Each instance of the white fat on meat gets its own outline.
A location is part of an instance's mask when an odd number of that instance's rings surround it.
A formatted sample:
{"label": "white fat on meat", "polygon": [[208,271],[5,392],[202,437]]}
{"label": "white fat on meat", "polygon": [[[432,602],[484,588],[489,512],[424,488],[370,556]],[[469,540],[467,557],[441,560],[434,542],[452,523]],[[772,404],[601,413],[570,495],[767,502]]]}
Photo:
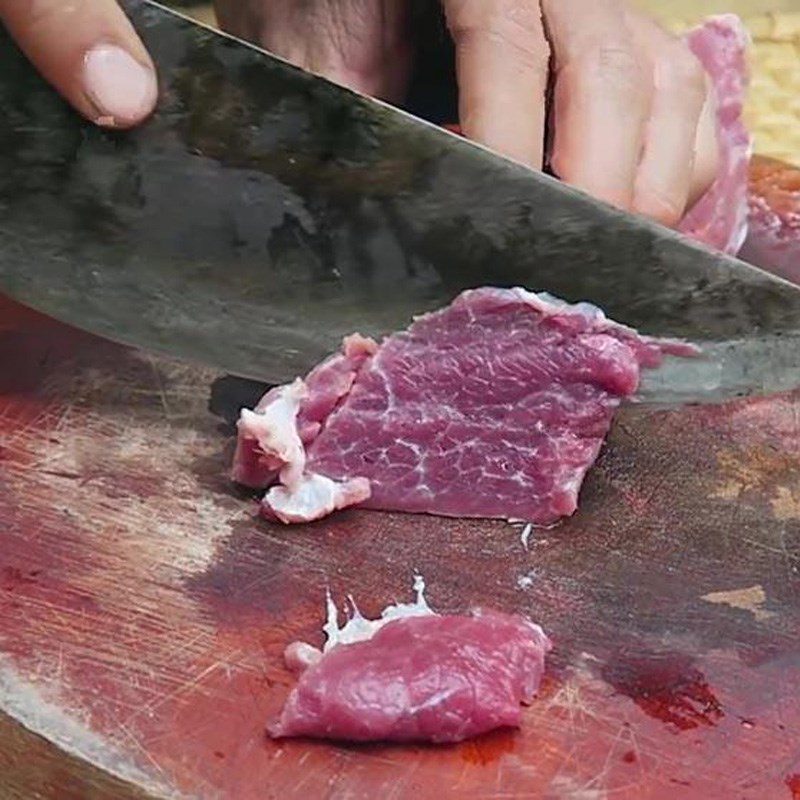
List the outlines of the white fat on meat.
{"label": "white fat on meat", "polygon": [[415,601],[410,603],[395,603],[384,608],[379,618],[371,620],[364,617],[360,612],[352,596],[348,596],[350,611],[343,625],[339,625],[339,612],[329,590],[326,593],[326,603],[327,619],[323,627],[326,640],[322,651],[304,642],[293,642],[284,650],[284,659],[287,666],[294,674],[299,674],[318,662],[323,655],[337,646],[350,644],[371,639],[383,626],[394,620],[405,618],[436,615],[425,599],[425,582],[422,575],[416,574],[414,580]]}
{"label": "white fat on meat", "polygon": [[371,493],[369,481],[363,477],[340,482],[319,474],[309,473],[303,474],[291,482],[287,480],[282,469],[280,476],[282,483],[269,489],[262,502],[267,512],[286,524],[310,522],[320,519],[337,510],[361,503],[369,498]]}
{"label": "white fat on meat", "polygon": [[277,471],[280,483],[270,488],[263,500],[263,505],[268,514],[287,524],[309,522],[325,517],[335,511],[365,501],[371,494],[369,481],[363,478],[337,481],[322,475],[306,472],[306,450],[298,430],[297,419],[302,401],[308,396],[305,382],[298,378],[293,383],[272,390],[253,411],[242,409],[238,428],[241,435],[257,442],[264,461]]}
{"label": "white fat on meat", "polygon": [[422,576],[417,574],[414,579],[415,600],[411,603],[398,603],[390,605],[383,609],[380,618],[372,620],[365,618],[360,612],[352,596],[348,596],[351,611],[343,626],[339,628],[339,617],[338,610],[329,592],[327,594],[327,623],[322,627],[327,639],[323,649],[325,653],[336,646],[371,639],[379,629],[391,621],[402,618],[435,615],[425,599],[425,582]]}
{"label": "white fat on meat", "polygon": [[269,393],[264,404],[260,404],[255,411],[242,409],[238,426],[240,432],[244,437],[256,440],[265,460],[280,471],[280,479],[284,486],[291,488],[298,486],[302,480],[306,461],[306,453],[297,428],[297,417],[302,400],[306,397],[307,390],[303,380],[299,378],[292,383],[278,388]]}
{"label": "white fat on meat", "polygon": [[284,660],[287,667],[290,671],[298,675],[318,662],[322,657],[322,652],[317,648],[307,643],[298,641],[292,643],[285,648],[284,653]]}

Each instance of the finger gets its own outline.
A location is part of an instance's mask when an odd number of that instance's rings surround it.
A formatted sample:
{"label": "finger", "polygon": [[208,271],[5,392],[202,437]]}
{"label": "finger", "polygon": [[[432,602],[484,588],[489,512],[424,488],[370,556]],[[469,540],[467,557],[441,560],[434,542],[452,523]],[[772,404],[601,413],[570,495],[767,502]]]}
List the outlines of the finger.
{"label": "finger", "polygon": [[595,196],[619,207],[628,209],[632,206],[634,182],[644,140],[644,124],[648,115],[652,86],[651,70],[627,28],[622,10],[614,0],[544,0],[544,11],[555,59],[556,77],[554,97],[554,132],[552,162],[554,170],[562,179]]}
{"label": "finger", "polygon": [[466,136],[485,145],[510,158],[537,169],[542,168],[545,122],[545,100],[549,63],[549,47],[545,36],[538,2],[519,0],[444,0],[447,22],[456,47],[456,64],[459,89],[459,111],[461,128]]}
{"label": "finger", "polygon": [[153,110],[157,97],[157,82],[152,62],[130,23],[114,0],[37,0],[33,2],[18,0],[0,0],[0,18],[20,47],[50,83],[83,115],[99,124],[111,127],[129,127],[142,121]]}
{"label": "finger", "polygon": [[647,129],[647,139],[635,183],[633,210],[671,227],[676,225],[685,211],[690,198],[699,120],[707,95],[704,70],[684,42],[657,30],[654,34],[653,50],[654,94]]}
{"label": "finger", "polygon": [[719,167],[719,146],[717,130],[717,108],[715,95],[710,77],[705,75],[706,95],[696,134],[694,163],[690,185],[690,191],[687,205],[689,209],[708,190],[716,178]]}

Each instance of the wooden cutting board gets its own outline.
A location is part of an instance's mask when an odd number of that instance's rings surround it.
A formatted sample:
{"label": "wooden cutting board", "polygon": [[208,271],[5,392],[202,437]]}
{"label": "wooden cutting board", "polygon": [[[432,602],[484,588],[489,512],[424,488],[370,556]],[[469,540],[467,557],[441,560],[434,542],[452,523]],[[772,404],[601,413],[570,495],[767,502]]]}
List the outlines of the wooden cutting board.
{"label": "wooden cutting board", "polygon": [[[800,394],[720,406],[666,411],[629,407],[620,414],[607,447],[584,487],[580,514],[552,531],[534,531],[526,551],[518,530],[507,524],[364,512],[343,513],[313,526],[288,528],[254,519],[252,501],[233,489],[226,476],[231,443],[229,426],[208,408],[223,409],[239,388],[208,371],[146,356],[93,338],[2,301],[0,326],[0,797],[78,799],[139,797],[262,798],[681,798],[792,799],[800,795]],[[364,612],[375,613],[391,600],[409,597],[413,570],[425,575],[434,608],[458,612],[476,603],[528,614],[543,625],[556,643],[539,700],[525,712],[523,728],[452,747],[345,746],[307,742],[272,743],[263,732],[293,683],[280,658],[285,644],[299,637],[319,644],[326,584],[340,597],[352,591]]]}

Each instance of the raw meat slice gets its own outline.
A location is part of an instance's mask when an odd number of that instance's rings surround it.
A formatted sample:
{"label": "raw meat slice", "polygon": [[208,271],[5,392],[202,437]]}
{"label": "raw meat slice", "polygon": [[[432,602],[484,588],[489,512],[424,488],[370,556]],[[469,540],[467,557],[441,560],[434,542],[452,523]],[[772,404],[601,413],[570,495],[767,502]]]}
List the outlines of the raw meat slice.
{"label": "raw meat slice", "polygon": [[286,665],[300,676],[283,708],[280,718],[268,728],[275,738],[302,736],[346,741],[457,742],[500,727],[518,727],[521,716],[520,704],[530,703],[538,689],[551,643],[539,626],[522,617],[476,610],[470,616],[436,615],[424,601],[422,580],[417,578],[417,603],[386,608],[379,620],[365,620],[355,609],[349,622],[340,630],[335,606],[328,600],[327,642],[323,653],[304,643],[293,643],[285,650]]}
{"label": "raw meat slice", "polygon": [[[482,289],[463,292],[450,307],[418,318],[408,331],[389,336],[380,346],[349,338],[343,351],[313,371],[307,381],[269,391],[254,412],[242,411],[234,473],[236,480],[261,489],[279,480],[266,494],[262,506],[266,515],[290,522],[314,520],[351,501],[372,508],[462,516],[506,518],[548,524],[575,511],[582,478],[597,456],[619,402],[636,391],[641,367],[657,367],[664,348],[679,355],[694,351],[683,344],[656,342],[608,320],[600,310],[587,304],[572,305],[521,289]],[[318,378],[341,368],[346,375],[331,402],[328,382]],[[323,400],[317,400],[315,386],[322,386]]]}
{"label": "raw meat slice", "polygon": [[755,156],[751,165],[749,192],[750,218],[748,236],[741,253],[741,257],[762,268],[796,283],[800,283],[800,169],[774,159]]}
{"label": "raw meat slice", "polygon": [[737,253],[744,242],[747,230],[747,191],[748,169],[752,145],[751,139],[744,125],[742,115],[748,77],[746,61],[746,52],[749,41],[747,31],[739,18],[734,15],[722,15],[709,19],[687,35],[686,39],[695,56],[699,59],[712,81],[717,108],[717,130],[719,149],[719,164],[717,178],[710,188],[687,213],[679,225],[679,230],[712,247],[728,253]]}

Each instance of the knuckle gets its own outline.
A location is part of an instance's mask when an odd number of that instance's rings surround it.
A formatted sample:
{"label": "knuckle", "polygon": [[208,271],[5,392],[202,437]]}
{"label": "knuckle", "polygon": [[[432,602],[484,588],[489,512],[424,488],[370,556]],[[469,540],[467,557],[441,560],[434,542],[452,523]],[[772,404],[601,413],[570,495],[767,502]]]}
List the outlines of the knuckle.
{"label": "knuckle", "polygon": [[668,88],[673,91],[679,92],[695,102],[699,107],[704,102],[707,94],[706,74],[701,64],[684,43],[676,41],[666,46],[659,55],[657,63],[657,68]]}
{"label": "knuckle", "polygon": [[528,36],[542,33],[542,23],[540,7],[538,3],[532,3],[528,0],[496,0],[496,2],[487,4],[489,21],[493,20],[496,25],[506,25],[511,29],[516,29],[520,34]]}
{"label": "knuckle", "polygon": [[512,25],[531,32],[541,28],[541,15],[538,4],[527,0],[463,0],[449,6],[448,15],[452,25],[457,29],[475,29],[490,30],[507,25]]}
{"label": "knuckle", "polygon": [[453,35],[458,38],[483,36],[493,38],[511,47],[527,61],[539,67],[546,67],[550,56],[550,48],[544,32],[539,3],[528,0],[467,0],[453,5],[448,13],[448,24]]}
{"label": "knuckle", "polygon": [[648,96],[652,83],[647,67],[634,48],[623,43],[601,43],[589,47],[576,59],[587,78],[599,84],[611,84],[616,87],[617,92],[623,100],[638,104]]}
{"label": "knuckle", "polygon": [[593,68],[598,74],[604,77],[615,76],[621,76],[627,78],[638,75],[640,68],[640,63],[632,48],[620,43],[616,44],[601,43],[588,48],[582,58],[585,66]]}

